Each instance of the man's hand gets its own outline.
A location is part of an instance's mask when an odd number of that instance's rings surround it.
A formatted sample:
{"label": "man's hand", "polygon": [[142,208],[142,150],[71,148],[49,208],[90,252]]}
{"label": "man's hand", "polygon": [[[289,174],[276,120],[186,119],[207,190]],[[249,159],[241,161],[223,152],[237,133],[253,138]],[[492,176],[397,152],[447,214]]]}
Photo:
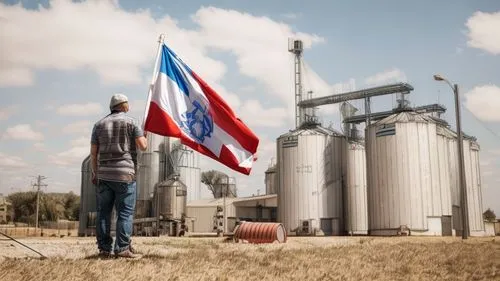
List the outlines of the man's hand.
{"label": "man's hand", "polygon": [[97,185],[97,177],[95,173],[95,172],[92,171],[92,183],[95,185]]}

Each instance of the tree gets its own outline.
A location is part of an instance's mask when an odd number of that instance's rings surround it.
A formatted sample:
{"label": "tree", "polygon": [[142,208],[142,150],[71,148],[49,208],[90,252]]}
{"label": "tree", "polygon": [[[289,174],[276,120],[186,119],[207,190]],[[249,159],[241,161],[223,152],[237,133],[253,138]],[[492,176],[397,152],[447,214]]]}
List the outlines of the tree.
{"label": "tree", "polygon": [[[55,221],[59,219],[78,220],[79,211],[80,197],[71,192],[69,193],[45,193],[41,192],[40,195],[39,216],[40,220]],[[15,221],[34,224],[36,214],[36,192],[18,192],[9,195],[8,199],[11,203]]]}
{"label": "tree", "polygon": [[487,221],[492,222],[496,221],[496,216],[494,212],[494,211],[489,208],[483,213],[483,219]]}

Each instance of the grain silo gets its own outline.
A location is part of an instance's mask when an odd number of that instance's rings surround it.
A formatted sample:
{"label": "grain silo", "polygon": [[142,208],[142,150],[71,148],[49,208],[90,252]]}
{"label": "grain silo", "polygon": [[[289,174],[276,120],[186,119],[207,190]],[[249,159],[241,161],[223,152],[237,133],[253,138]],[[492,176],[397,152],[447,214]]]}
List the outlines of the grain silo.
{"label": "grain silo", "polygon": [[[463,145],[464,151],[464,163],[468,203],[468,209],[469,231],[472,236],[480,236],[484,234],[484,225],[482,217],[482,193],[479,158],[479,152],[480,148],[474,137],[464,136],[464,141]],[[451,192],[451,200],[453,216],[452,224],[457,236],[461,234],[462,227],[461,200],[461,195],[458,170],[457,141],[457,133],[447,128],[446,129],[448,136],[448,149],[450,172],[449,177]]]}
{"label": "grain silo", "polygon": [[[438,168],[438,173],[442,204],[441,204],[443,216],[442,219],[442,236],[449,236],[453,235],[452,229],[454,229],[453,224],[453,213],[452,208],[453,204],[452,193],[452,178],[449,177],[452,172],[450,162],[452,155],[449,154],[450,139],[456,137],[446,126],[440,125],[436,127],[437,139]],[[456,145],[455,150],[456,152]]]}
{"label": "grain silo", "polygon": [[412,112],[400,112],[392,115],[368,126],[366,130],[366,142],[368,187],[369,235],[395,235],[403,231],[413,235],[443,235],[451,232],[450,225],[442,224],[451,216],[446,205],[449,188],[440,184],[437,130],[436,122],[430,117]]}
{"label": "grain silo", "polygon": [[81,183],[80,200],[79,223],[78,236],[91,236],[95,235],[95,227],[95,213],[97,208],[96,205],[96,186],[92,182],[91,158],[89,154],[84,160],[81,167]]}
{"label": "grain silo", "polygon": [[467,194],[468,215],[470,234],[472,236],[483,236],[485,233],[483,216],[482,215],[483,210],[482,201],[482,191],[480,173],[479,152],[480,148],[475,138],[467,137],[464,140],[464,159]]}
{"label": "grain silo", "polygon": [[265,178],[266,194],[276,194],[277,192],[278,178],[277,172],[277,168],[276,164],[274,164],[269,167],[265,172]]}
{"label": "grain silo", "polygon": [[342,150],[345,139],[340,133],[326,129],[318,125],[312,125],[293,130],[280,136],[277,140],[278,205],[278,218],[284,225],[288,234],[305,235],[313,235],[321,232],[327,235],[339,235],[343,227],[342,190]]}
{"label": "grain silo", "polygon": [[173,138],[168,138],[167,158],[167,175],[175,174],[179,174],[179,180],[183,182],[187,187],[187,202],[201,199],[201,182],[200,159],[200,154],[197,152],[182,144],[179,139]]}
{"label": "grain silo", "polygon": [[348,234],[355,235],[362,235],[368,233],[368,218],[367,195],[366,162],[365,148],[363,143],[355,140],[349,140],[346,146],[344,160],[345,179],[344,181],[345,195],[344,193],[345,201],[345,229]]}
{"label": "grain silo", "polygon": [[[97,186],[92,183],[92,174],[91,159],[90,155],[83,160],[81,168],[81,183],[80,202],[79,219],[79,223],[78,236],[96,236],[97,212],[97,205],[96,190]],[[114,208],[111,215],[111,228],[110,230],[113,236],[116,229],[116,212]]]}
{"label": "grain silo", "polygon": [[151,205],[151,201],[156,185],[165,178],[163,166],[162,164],[165,157],[165,143],[166,139],[165,137],[150,133],[148,139],[148,146],[146,151],[139,151],[138,154],[137,183],[137,198],[135,214],[135,218],[142,218],[150,216]]}

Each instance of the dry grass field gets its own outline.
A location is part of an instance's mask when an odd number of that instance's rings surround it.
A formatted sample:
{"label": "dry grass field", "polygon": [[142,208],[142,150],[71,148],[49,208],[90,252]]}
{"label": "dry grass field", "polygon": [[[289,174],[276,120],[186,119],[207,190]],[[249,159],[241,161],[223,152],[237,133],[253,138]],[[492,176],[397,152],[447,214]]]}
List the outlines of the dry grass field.
{"label": "dry grass field", "polygon": [[111,259],[101,260],[96,258],[95,241],[91,238],[66,238],[61,239],[49,238],[26,238],[21,240],[50,258],[43,260],[37,259],[35,254],[7,240],[0,240],[0,280],[137,280],[500,280],[500,242],[498,238],[472,238],[464,242],[459,238],[423,238],[410,237],[388,238],[358,237],[336,237],[290,238],[286,244],[276,244],[256,245],[227,242],[220,238],[134,238],[135,247],[144,255],[138,260]]}

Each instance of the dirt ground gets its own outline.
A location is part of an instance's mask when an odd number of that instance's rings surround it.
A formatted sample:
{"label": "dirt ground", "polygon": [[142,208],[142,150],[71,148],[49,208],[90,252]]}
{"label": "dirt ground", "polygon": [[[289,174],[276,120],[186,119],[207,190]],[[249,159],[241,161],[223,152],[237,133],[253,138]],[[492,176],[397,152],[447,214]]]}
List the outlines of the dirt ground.
{"label": "dirt ground", "polygon": [[370,237],[317,237],[311,238],[297,237],[291,238],[284,244],[264,244],[258,245],[228,242],[221,238],[175,238],[163,237],[148,238],[136,237],[133,241],[138,251],[144,255],[138,260],[111,259],[101,260],[96,257],[95,238],[66,238],[24,238],[19,240],[49,257],[43,260],[38,259],[36,254],[11,241],[0,239],[0,280],[215,280],[500,280],[500,239],[492,237],[486,238],[473,238],[463,241],[459,238],[403,237],[380,238]]}

